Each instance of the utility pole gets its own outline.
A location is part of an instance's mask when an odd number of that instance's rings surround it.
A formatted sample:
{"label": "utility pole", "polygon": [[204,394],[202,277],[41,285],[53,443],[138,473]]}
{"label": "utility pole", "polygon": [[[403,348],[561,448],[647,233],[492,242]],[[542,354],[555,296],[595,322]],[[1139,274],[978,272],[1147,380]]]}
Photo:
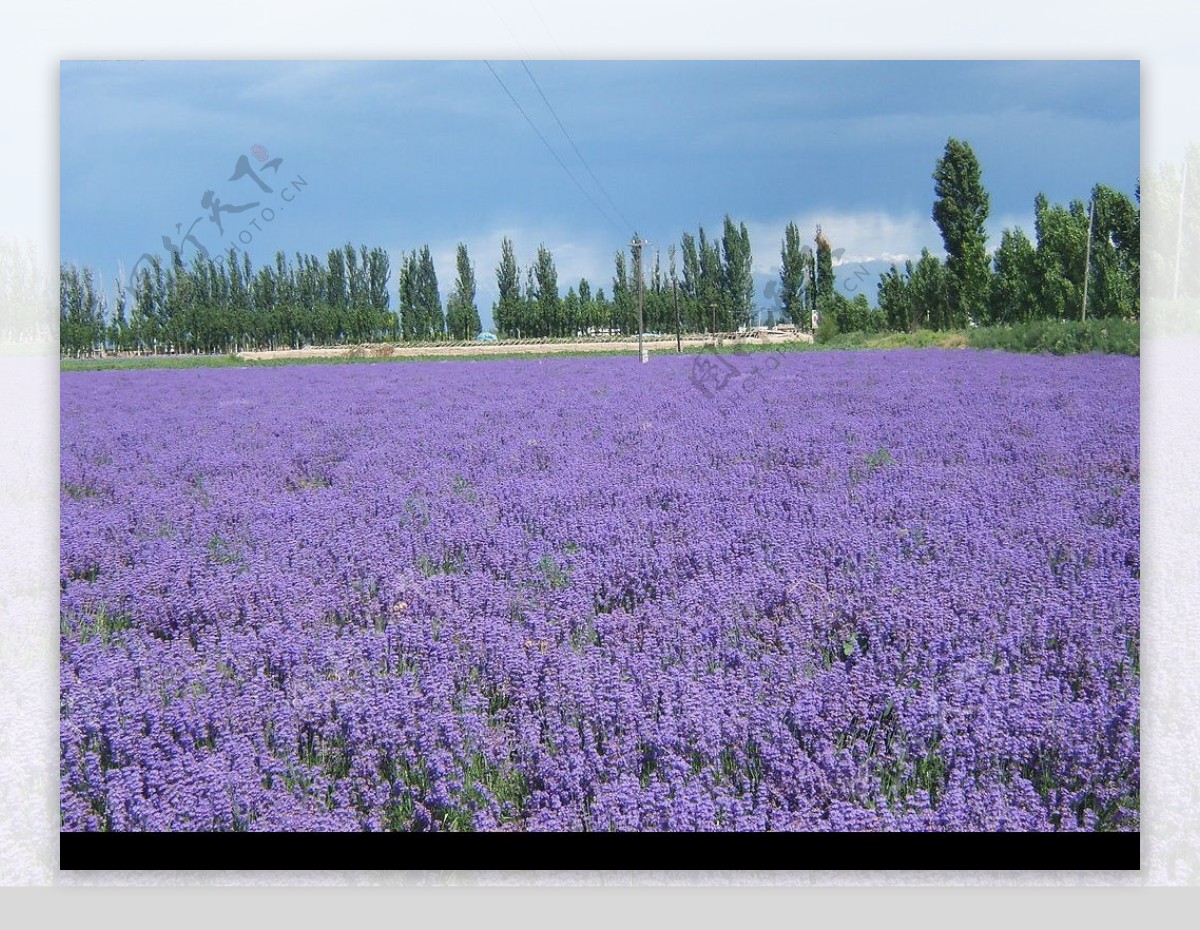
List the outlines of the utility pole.
{"label": "utility pole", "polygon": [[635,233],[631,245],[633,256],[634,273],[636,277],[638,309],[638,344],[640,361],[644,364],[648,362],[648,355],[643,343],[644,322],[643,309],[643,282],[641,256],[643,245],[648,244]]}
{"label": "utility pole", "polygon": [[682,350],[681,345],[681,324],[677,292],[677,286],[675,253],[675,245],[671,244],[669,251],[669,258],[670,270],[676,327],[677,339],[677,353],[681,354]]}
{"label": "utility pole", "polygon": [[1182,178],[1177,229],[1176,252],[1174,266],[1173,300],[1178,301],[1180,262],[1181,247],[1183,238],[1184,212],[1188,169],[1188,152],[1185,150],[1182,172]]}
{"label": "utility pole", "polygon": [[1094,193],[1089,204],[1089,219],[1088,234],[1085,252],[1085,273],[1083,281],[1083,293],[1081,318],[1086,323],[1087,298],[1089,278],[1090,278],[1090,254],[1093,231],[1094,215]]}

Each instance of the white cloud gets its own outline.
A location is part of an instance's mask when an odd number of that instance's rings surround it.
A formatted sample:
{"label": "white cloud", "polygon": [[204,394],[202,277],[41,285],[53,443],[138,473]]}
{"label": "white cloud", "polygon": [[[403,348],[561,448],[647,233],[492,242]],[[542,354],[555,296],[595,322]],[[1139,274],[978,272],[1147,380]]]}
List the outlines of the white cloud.
{"label": "white cloud", "polygon": [[[939,230],[929,215],[916,213],[894,214],[878,211],[846,212],[801,213],[793,217],[767,221],[747,221],[754,255],[753,272],[760,274],[777,273],[780,263],[779,251],[787,222],[795,221],[800,229],[803,242],[811,247],[818,223],[833,248],[835,267],[878,262],[901,265],[905,262],[919,260],[922,249],[927,248],[939,258],[945,255]],[[1031,214],[1005,214],[990,218],[987,222],[989,252],[998,247],[1003,230],[1019,227],[1032,239],[1034,235],[1034,218]]]}
{"label": "white cloud", "polygon": [[[476,282],[481,296],[495,292],[495,270],[500,260],[502,239],[507,236],[513,243],[515,256],[524,284],[526,269],[535,262],[539,245],[545,244],[553,256],[561,290],[564,294],[569,286],[577,285],[580,277],[587,277],[593,288],[606,286],[612,273],[613,251],[599,240],[582,239],[576,234],[555,228],[512,225],[500,225],[452,239],[440,239],[430,243],[430,248],[438,273],[440,289],[445,297],[453,289],[458,242],[464,243],[475,266]],[[393,254],[401,254],[399,250],[393,250]]]}
{"label": "white cloud", "polygon": [[936,226],[928,215],[915,213],[891,214],[880,211],[825,211],[798,214],[794,216],[765,221],[747,221],[754,255],[754,272],[762,274],[771,273],[778,269],[780,261],[779,252],[787,222],[795,222],[801,231],[802,240],[811,247],[818,224],[835,251],[835,265],[852,264],[878,261],[901,262],[919,256],[922,248],[927,247],[936,253],[941,253],[941,240]]}

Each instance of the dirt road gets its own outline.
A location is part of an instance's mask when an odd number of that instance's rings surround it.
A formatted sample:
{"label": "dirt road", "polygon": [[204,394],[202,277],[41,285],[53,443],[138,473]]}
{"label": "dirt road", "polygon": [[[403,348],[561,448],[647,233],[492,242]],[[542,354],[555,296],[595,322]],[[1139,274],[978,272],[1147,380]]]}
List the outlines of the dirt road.
{"label": "dirt road", "polygon": [[[260,360],[302,358],[327,358],[452,357],[522,354],[535,354],[542,355],[563,353],[627,351],[635,356],[637,352],[637,341],[625,340],[602,341],[582,340],[581,341],[536,343],[508,342],[413,346],[385,344],[319,347],[295,349],[252,351],[239,353],[239,357],[249,360]],[[672,338],[648,340],[644,344],[650,352],[675,351],[676,341]],[[682,340],[682,346],[690,348],[701,347],[712,341],[703,337],[692,336]],[[767,337],[767,342],[786,342],[806,338],[803,334],[797,337]],[[755,345],[763,343],[760,337],[747,337],[745,343]],[[732,339],[724,339],[723,345],[733,345]]]}

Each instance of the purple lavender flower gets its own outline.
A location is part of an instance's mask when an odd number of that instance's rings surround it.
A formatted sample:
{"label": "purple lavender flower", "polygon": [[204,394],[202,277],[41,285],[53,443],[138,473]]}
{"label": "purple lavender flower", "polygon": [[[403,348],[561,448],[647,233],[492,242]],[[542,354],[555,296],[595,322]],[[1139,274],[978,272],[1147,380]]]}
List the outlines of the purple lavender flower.
{"label": "purple lavender flower", "polygon": [[704,397],[689,386],[690,359],[657,358],[649,367],[614,358],[233,370],[70,373],[62,375],[61,804],[63,830],[766,830],[1137,830],[1139,822],[1139,448],[1137,359],[1109,357],[1058,358],[934,351],[807,354],[784,360],[753,398]]}

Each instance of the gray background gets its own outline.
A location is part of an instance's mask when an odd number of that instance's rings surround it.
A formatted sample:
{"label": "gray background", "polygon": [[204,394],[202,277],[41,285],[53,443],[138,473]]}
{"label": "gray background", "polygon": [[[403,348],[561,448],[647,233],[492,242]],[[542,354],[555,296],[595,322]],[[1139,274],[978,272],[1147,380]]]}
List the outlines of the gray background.
{"label": "gray background", "polygon": [[[63,886],[86,884],[188,887],[108,891],[99,899],[121,909],[115,919],[188,925],[243,918],[284,922],[291,915],[346,920],[350,890],[216,890],[207,886],[308,884],[359,888],[352,905],[395,920],[588,923],[661,915],[726,923],[760,916],[799,920],[912,915],[922,922],[984,922],[1018,908],[1047,916],[1060,909],[1076,920],[1130,919],[1147,897],[1116,889],[1081,895],[1080,886],[1200,885],[1200,785],[1193,770],[1200,755],[1200,654],[1195,620],[1200,580],[1196,463],[1200,460],[1200,295],[1144,308],[1142,371],[1143,867],[1141,873],[991,872],[484,871],[59,873],[57,869],[57,704],[58,376],[56,332],[58,59],[66,57],[739,57],[1124,57],[1143,61],[1143,179],[1156,164],[1181,161],[1186,144],[1200,138],[1194,96],[1200,69],[1187,37],[1197,34],[1194,11],[1159,3],[1095,7],[1088,13],[1020,0],[984,11],[946,2],[785,8],[758,0],[689,3],[686,16],[662,2],[614,2],[570,11],[539,3],[495,0],[509,26],[501,29],[490,0],[449,7],[381,5],[374,15],[359,10],[373,5],[350,0],[325,8],[215,0],[190,8],[121,0],[89,8],[59,0],[6,11],[0,145],[4,208],[0,213],[0,610],[0,884],[59,886],[30,899],[44,915],[86,921],[99,900]],[[1177,231],[1145,215],[1143,248],[1171,254]],[[975,886],[968,897],[963,889],[865,889],[867,885]],[[787,887],[849,885],[839,892],[809,888],[800,905]],[[475,886],[549,884],[536,892]],[[645,886],[705,886],[686,893]]]}

